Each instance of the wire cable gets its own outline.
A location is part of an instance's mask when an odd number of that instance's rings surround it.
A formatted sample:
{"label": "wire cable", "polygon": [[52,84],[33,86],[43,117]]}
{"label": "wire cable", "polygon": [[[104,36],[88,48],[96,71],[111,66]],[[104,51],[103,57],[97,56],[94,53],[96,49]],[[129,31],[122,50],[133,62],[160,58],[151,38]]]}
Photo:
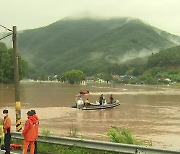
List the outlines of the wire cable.
{"label": "wire cable", "polygon": [[7,30],[12,32],[13,30],[10,29],[2,25],[0,25],[2,27],[5,29],[7,29]]}
{"label": "wire cable", "polygon": [[13,34],[14,33],[11,33],[1,38],[0,39],[1,40]]}

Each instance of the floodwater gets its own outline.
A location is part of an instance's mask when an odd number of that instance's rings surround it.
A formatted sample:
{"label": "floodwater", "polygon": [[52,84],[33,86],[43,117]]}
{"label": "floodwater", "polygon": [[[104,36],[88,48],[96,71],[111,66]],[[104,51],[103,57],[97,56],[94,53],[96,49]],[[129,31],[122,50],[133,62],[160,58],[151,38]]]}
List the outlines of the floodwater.
{"label": "floodwater", "polygon": [[[48,129],[55,134],[63,136],[68,136],[71,132],[75,132],[80,137],[99,140],[109,140],[107,133],[109,129],[113,126],[117,127],[121,129],[125,128],[130,130],[133,135],[141,139],[151,142],[153,146],[160,147],[164,147],[176,149],[179,149],[180,145],[180,89],[172,86],[160,86],[134,85],[117,85],[93,83],[89,83],[86,85],[69,85],[56,82],[57,83],[20,83],[20,93],[22,109],[22,118],[23,126],[27,117],[26,112],[31,109],[35,109],[40,119],[40,130]],[[86,95],[83,99],[89,98],[90,101],[94,102],[99,99],[100,94],[104,94],[106,99],[109,99],[110,94],[113,94],[114,98],[120,100],[121,105],[113,109],[101,110],[94,110],[88,111],[71,108],[75,101],[76,96],[80,90],[89,90],[91,95]],[[14,85],[8,85],[0,84],[0,103],[1,111],[6,108],[9,110],[13,125],[13,129],[15,130],[15,118]]]}

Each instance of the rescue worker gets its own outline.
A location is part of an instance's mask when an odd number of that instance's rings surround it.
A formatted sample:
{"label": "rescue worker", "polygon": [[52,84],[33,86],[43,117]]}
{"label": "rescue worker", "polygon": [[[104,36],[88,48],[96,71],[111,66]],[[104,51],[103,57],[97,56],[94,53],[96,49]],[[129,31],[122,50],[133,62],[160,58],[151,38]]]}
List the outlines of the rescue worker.
{"label": "rescue worker", "polygon": [[104,97],[102,93],[99,98],[99,102],[101,106],[103,103],[103,101]]}
{"label": "rescue worker", "polygon": [[86,106],[90,105],[89,99],[87,98],[84,103],[85,107]]}
{"label": "rescue worker", "polygon": [[28,111],[27,113],[28,119],[25,124],[24,129],[22,132],[22,134],[24,137],[23,153],[23,154],[27,154],[27,150],[29,145],[30,145],[30,154],[34,154],[34,141],[36,140],[37,136],[37,131],[36,129],[37,125],[36,127],[37,123],[37,119],[34,118],[32,111]]}
{"label": "rescue worker", "polygon": [[3,109],[4,122],[3,126],[4,132],[4,137],[5,151],[6,151],[5,154],[10,154],[10,148],[11,134],[11,120],[9,116],[8,115],[8,111],[6,108],[4,111]]}
{"label": "rescue worker", "polygon": [[34,152],[34,154],[37,154],[37,141],[36,141],[38,137],[39,121],[39,119],[37,115],[36,116],[36,111],[35,110],[31,110],[32,114],[33,112],[33,117],[37,120],[36,125],[36,131],[37,135],[36,133],[36,139],[34,143],[35,147]]}
{"label": "rescue worker", "polygon": [[113,96],[112,95],[111,93],[110,98],[110,104],[113,104],[114,100]]}

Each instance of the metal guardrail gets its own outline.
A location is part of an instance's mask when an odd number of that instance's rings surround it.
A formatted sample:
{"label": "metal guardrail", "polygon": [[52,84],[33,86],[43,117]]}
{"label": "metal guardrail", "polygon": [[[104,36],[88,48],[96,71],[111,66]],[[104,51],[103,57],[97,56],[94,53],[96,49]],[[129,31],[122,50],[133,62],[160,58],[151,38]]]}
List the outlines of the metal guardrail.
{"label": "metal guardrail", "polygon": [[[52,136],[46,136],[40,135],[37,141],[39,142],[46,143],[61,145],[69,146],[73,146],[91,149],[98,150],[109,151],[114,152],[118,152],[128,154],[180,154],[180,149],[179,151],[175,151],[166,149],[160,149],[151,147],[141,146],[135,145],[123,144],[108,142],[92,140],[81,139],[77,138],[62,137]],[[13,132],[12,134],[12,138],[14,139],[18,139],[22,140],[23,138],[21,134],[22,133]]]}

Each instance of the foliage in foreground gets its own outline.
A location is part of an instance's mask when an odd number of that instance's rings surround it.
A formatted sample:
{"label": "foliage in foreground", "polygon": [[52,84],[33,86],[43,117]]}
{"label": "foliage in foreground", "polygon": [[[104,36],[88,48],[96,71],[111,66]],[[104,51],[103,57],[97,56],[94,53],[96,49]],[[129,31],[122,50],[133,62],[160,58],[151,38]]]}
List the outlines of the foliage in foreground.
{"label": "foliage in foreground", "polygon": [[[68,146],[64,146],[52,144],[46,143],[38,143],[38,152],[41,153],[47,154],[45,153],[52,154],[117,154],[113,152],[102,151],[94,150],[83,148],[74,147]],[[12,143],[20,144],[23,145],[23,141],[21,140],[14,139],[13,138]]]}
{"label": "foliage in foreground", "polygon": [[[53,144],[47,143],[38,143],[38,152],[42,153],[55,154],[92,154],[118,154],[118,152],[111,152],[95,150],[84,148],[77,147],[73,146],[65,146]],[[132,136],[131,132],[129,130],[125,129],[124,129],[120,131],[117,127],[113,127],[109,129],[108,133],[107,133],[110,138],[112,142],[118,143],[133,144],[138,145],[142,145],[146,142],[138,140]],[[41,132],[42,135],[47,136],[47,137],[52,135],[52,132],[48,129],[43,129]],[[13,139],[13,143],[17,143],[23,145],[23,144],[22,140]],[[70,128],[70,131],[75,132],[70,134],[75,134],[77,133],[77,129],[72,126],[72,128]],[[77,137],[76,135],[75,137]]]}
{"label": "foliage in foreground", "polygon": [[45,128],[41,130],[40,134],[41,134],[48,137],[49,136],[51,136],[53,134],[49,129]]}
{"label": "foliage in foreground", "polygon": [[63,146],[51,144],[43,143],[38,143],[38,151],[43,153],[47,153],[50,152],[48,153],[59,154],[115,154],[117,153],[104,151],[94,150],[88,149],[75,147]]}
{"label": "foliage in foreground", "polygon": [[112,142],[119,143],[129,144],[140,145],[144,144],[144,142],[136,139],[137,138],[134,138],[129,130],[125,129],[120,130],[116,127],[111,127],[113,128],[110,128],[107,134],[110,138]]}

